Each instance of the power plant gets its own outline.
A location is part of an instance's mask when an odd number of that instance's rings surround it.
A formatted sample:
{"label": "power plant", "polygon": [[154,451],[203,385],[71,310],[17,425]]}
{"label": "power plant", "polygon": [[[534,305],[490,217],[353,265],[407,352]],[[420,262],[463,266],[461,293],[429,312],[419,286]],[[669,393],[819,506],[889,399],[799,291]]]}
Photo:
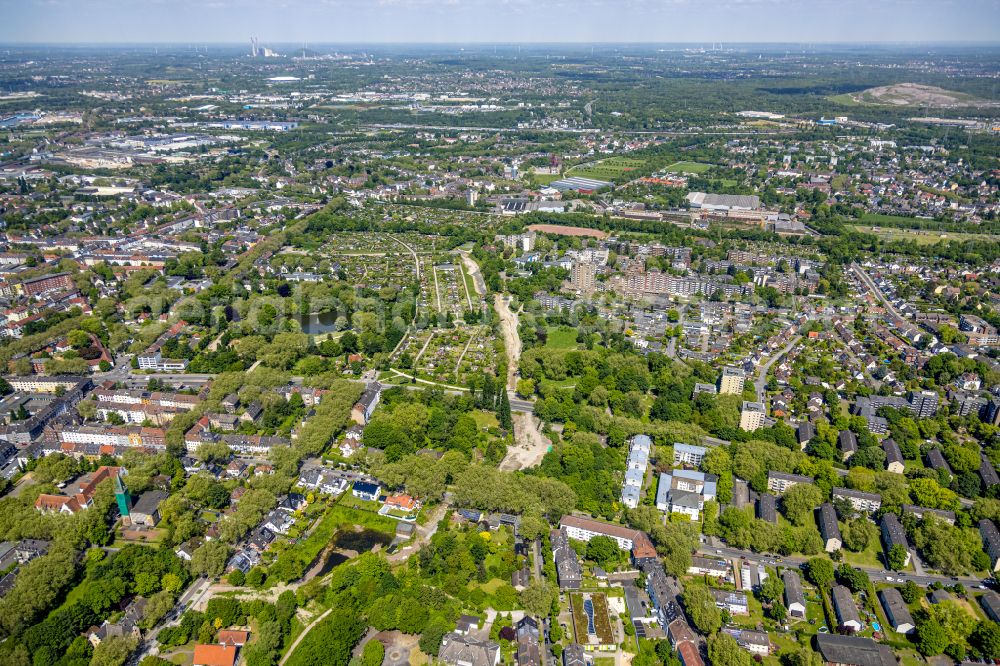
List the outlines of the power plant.
{"label": "power plant", "polygon": [[278,53],[265,46],[261,46],[258,39],[254,37],[251,37],[251,58],[269,58],[280,57]]}

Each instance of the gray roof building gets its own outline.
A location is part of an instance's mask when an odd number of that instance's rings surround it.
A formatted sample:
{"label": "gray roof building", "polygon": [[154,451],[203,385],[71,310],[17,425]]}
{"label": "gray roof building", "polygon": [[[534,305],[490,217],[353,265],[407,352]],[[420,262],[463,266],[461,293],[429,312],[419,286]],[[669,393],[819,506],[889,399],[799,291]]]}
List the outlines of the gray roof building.
{"label": "gray roof building", "polygon": [[817,646],[825,663],[855,666],[896,666],[897,661],[891,649],[868,638],[853,636],[831,634],[817,634],[816,638]]}
{"label": "gray roof building", "polygon": [[818,523],[820,532],[824,542],[824,547],[827,552],[834,552],[840,549],[842,545],[842,537],[837,520],[836,511],[831,503],[828,502],[821,505],[818,510]]}
{"label": "gray roof building", "polygon": [[445,635],[439,650],[439,660],[451,666],[496,666],[500,659],[500,645],[488,640],[481,640],[455,632]]}
{"label": "gray roof building", "polygon": [[[849,589],[842,585],[837,585],[832,588],[832,600],[839,626],[850,627],[857,631],[863,626],[859,614],[858,610],[851,593]],[[842,662],[845,663],[854,663],[852,662]]]}
{"label": "gray roof building", "polygon": [[762,493],[758,500],[757,512],[758,518],[773,524],[777,524],[776,497],[769,493]]}
{"label": "gray roof building", "polygon": [[560,589],[579,589],[583,579],[582,568],[577,557],[576,553],[570,545],[568,537],[564,529],[551,530],[550,541]]}
{"label": "gray roof building", "polygon": [[882,590],[878,593],[887,618],[894,630],[900,633],[909,634],[915,630],[915,624],[911,614],[898,589],[894,588],[887,588]]}
{"label": "gray roof building", "polygon": [[806,614],[806,606],[800,578],[798,573],[795,569],[788,568],[783,571],[782,577],[785,587],[785,604],[790,616],[800,618],[805,618]]}

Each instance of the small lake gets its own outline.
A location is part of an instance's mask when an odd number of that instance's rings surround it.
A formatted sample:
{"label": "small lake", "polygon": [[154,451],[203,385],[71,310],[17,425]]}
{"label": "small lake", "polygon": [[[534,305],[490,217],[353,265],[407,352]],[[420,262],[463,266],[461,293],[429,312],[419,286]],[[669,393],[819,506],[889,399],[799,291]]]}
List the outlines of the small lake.
{"label": "small lake", "polygon": [[328,547],[324,549],[309,568],[314,568],[317,562],[322,561],[322,567],[312,576],[320,577],[328,573],[335,567],[348,561],[351,557],[344,551],[352,551],[359,554],[370,551],[377,546],[386,547],[393,541],[391,536],[375,530],[366,529],[359,531],[344,531],[336,534]]}
{"label": "small lake", "polygon": [[335,325],[337,317],[336,313],[330,312],[324,313],[315,313],[307,315],[299,315],[294,318],[300,323],[302,332],[307,334],[314,335],[327,333],[336,331]]}

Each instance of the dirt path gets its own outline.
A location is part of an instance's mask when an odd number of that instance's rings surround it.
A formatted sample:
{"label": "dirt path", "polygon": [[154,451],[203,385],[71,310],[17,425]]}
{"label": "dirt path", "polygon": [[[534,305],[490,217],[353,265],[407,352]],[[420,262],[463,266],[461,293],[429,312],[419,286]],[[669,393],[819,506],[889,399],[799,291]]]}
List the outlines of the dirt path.
{"label": "dirt path", "polygon": [[501,319],[501,326],[504,338],[508,363],[507,380],[507,388],[512,391],[516,388],[516,374],[522,349],[518,331],[519,321],[517,315],[510,310],[509,303],[499,294],[495,294],[494,306]]}
{"label": "dirt path", "polygon": [[332,612],[333,608],[328,609],[320,615],[307,626],[304,629],[301,634],[298,635],[279,662],[279,666],[283,666],[293,653],[300,643],[308,634],[314,626],[320,622],[328,615]]}
{"label": "dirt path", "polygon": [[486,292],[485,283],[483,279],[478,265],[467,252],[459,251],[461,257],[466,270],[473,279],[474,287],[477,295],[484,296]]}

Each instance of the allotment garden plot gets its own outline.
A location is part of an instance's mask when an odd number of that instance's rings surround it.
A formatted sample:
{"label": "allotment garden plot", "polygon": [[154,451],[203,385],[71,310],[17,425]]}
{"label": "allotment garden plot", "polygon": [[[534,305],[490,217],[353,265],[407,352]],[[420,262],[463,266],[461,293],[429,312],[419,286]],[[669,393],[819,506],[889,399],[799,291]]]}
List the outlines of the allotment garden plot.
{"label": "allotment garden plot", "polygon": [[392,367],[420,379],[445,384],[463,386],[468,385],[470,378],[486,373],[494,374],[499,354],[497,341],[488,326],[459,326],[455,328],[426,330],[408,335],[391,359]]}

